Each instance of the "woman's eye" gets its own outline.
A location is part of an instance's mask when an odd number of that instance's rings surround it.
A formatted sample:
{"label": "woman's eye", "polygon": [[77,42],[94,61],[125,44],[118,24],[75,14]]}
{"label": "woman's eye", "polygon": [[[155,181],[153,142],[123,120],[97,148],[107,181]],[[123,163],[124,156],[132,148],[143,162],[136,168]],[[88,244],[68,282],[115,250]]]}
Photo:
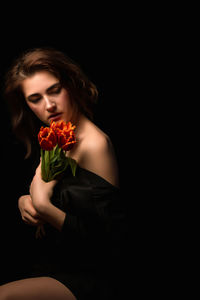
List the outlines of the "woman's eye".
{"label": "woman's eye", "polygon": [[54,92],[55,94],[59,94],[61,90],[60,87],[58,90],[57,88]]}
{"label": "woman's eye", "polygon": [[52,90],[51,91],[50,93],[53,94],[59,94],[61,90],[61,87],[58,87]]}
{"label": "woman's eye", "polygon": [[29,101],[33,103],[35,103],[40,102],[38,101],[42,98],[40,97],[36,97],[38,98],[29,98]]}

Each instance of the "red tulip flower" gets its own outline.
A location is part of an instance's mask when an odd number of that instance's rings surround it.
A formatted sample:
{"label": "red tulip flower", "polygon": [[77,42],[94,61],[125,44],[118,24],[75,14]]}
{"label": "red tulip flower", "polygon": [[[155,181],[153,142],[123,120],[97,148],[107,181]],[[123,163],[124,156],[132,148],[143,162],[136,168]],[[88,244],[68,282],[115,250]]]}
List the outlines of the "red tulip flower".
{"label": "red tulip flower", "polygon": [[41,127],[40,132],[39,130],[38,138],[41,148],[44,150],[50,151],[51,150],[56,146],[57,142],[57,137],[55,131],[50,128],[46,127]]}

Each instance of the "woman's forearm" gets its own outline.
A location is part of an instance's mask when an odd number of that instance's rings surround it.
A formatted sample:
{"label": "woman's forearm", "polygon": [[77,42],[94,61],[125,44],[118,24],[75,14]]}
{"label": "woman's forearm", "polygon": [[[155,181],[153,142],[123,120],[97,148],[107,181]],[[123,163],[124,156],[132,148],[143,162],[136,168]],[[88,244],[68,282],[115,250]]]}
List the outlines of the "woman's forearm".
{"label": "woman's forearm", "polygon": [[44,220],[60,231],[61,231],[63,224],[65,219],[66,213],[61,210],[55,206],[50,202],[49,203],[39,209],[39,212]]}

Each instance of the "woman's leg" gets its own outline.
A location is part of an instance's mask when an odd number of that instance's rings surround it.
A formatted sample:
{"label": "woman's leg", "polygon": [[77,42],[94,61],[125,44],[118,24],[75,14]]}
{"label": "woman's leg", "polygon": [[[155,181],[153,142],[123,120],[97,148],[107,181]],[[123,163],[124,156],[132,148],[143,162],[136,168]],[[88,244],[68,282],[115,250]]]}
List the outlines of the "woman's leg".
{"label": "woman's leg", "polygon": [[0,300],[12,299],[13,300],[70,300],[76,300],[75,296],[72,293],[67,287],[58,281],[52,278],[48,277],[39,277],[35,278],[32,278],[21,280],[11,282],[0,286]]}

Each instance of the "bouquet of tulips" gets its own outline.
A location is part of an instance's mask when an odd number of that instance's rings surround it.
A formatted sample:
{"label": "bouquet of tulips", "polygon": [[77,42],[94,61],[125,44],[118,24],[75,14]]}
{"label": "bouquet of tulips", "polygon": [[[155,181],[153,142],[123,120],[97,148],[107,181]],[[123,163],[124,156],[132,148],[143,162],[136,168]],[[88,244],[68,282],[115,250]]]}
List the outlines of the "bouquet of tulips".
{"label": "bouquet of tulips", "polygon": [[[56,123],[51,121],[50,127],[41,127],[38,134],[38,138],[41,149],[41,174],[42,178],[46,183],[54,179],[58,179],[66,169],[70,165],[73,176],[75,175],[77,164],[75,160],[71,158],[66,156],[66,152],[72,149],[76,142],[75,133],[74,135],[74,130],[77,126],[73,126],[71,122],[65,123],[64,120]],[[41,237],[45,234],[43,225],[39,225],[36,232],[36,238]]]}
{"label": "bouquet of tulips", "polygon": [[71,167],[72,173],[75,177],[76,167],[76,161],[71,158],[66,156],[66,152],[72,149],[76,142],[75,133],[74,135],[74,130],[77,126],[72,126],[72,122],[65,123],[64,120],[56,123],[51,121],[50,127],[41,127],[38,136],[39,143],[41,148],[41,167],[42,179],[46,182],[50,181],[57,178],[60,174],[64,172],[69,165]]}

